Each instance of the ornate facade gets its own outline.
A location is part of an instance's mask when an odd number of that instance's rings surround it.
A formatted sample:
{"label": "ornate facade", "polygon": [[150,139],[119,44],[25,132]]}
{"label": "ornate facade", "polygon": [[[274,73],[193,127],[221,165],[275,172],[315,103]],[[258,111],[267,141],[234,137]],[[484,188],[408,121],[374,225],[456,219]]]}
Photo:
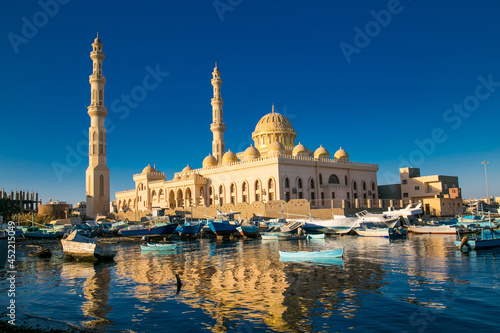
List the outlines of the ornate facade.
{"label": "ornate facade", "polygon": [[223,122],[221,90],[222,79],[216,64],[211,82],[213,86],[212,111],[213,121],[210,127],[213,134],[212,153],[203,159],[201,168],[194,169],[188,165],[170,180],[166,180],[164,173],[149,165],[140,173],[134,175],[135,189],[116,193],[116,207],[118,211],[149,211],[155,208],[186,209],[192,207],[242,203],[267,202],[275,200],[307,199],[311,202],[311,206],[320,208],[335,200],[377,200],[377,177],[378,165],[351,162],[348,153],[341,148],[331,157],[329,151],[323,145],[313,151],[308,149],[301,143],[295,144],[297,134],[290,120],[275,111],[273,106],[271,112],[263,116],[258,122],[252,135],[254,143],[244,151],[236,153],[225,149],[224,136],[225,126]]}

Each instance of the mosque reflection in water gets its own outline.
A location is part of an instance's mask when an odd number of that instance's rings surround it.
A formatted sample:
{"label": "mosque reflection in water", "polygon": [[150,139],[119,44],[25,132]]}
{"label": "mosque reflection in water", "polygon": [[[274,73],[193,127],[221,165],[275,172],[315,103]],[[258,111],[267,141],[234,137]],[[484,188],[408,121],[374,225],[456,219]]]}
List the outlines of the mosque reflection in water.
{"label": "mosque reflection in water", "polygon": [[[160,310],[179,316],[167,301],[173,299],[193,309],[200,309],[212,319],[212,331],[225,331],[244,322],[262,326],[277,331],[298,330],[312,330],[311,318],[327,313],[353,319],[362,304],[358,292],[381,289],[384,272],[379,263],[354,256],[348,260],[347,268],[342,259],[317,263],[279,262],[278,250],[287,250],[285,245],[277,242],[267,243],[253,242],[219,243],[202,240],[198,242],[180,243],[177,251],[166,254],[156,253],[141,253],[136,244],[116,246],[118,253],[113,264],[95,264],[64,261],[60,279],[73,281],[83,279],[83,302],[80,306],[85,318],[93,318],[83,324],[90,328],[114,325],[108,317],[113,308],[109,303],[110,297],[121,297],[129,300],[130,321],[140,321],[147,317],[147,312]],[[179,274],[183,282],[181,290],[177,292],[175,284],[175,274]]]}

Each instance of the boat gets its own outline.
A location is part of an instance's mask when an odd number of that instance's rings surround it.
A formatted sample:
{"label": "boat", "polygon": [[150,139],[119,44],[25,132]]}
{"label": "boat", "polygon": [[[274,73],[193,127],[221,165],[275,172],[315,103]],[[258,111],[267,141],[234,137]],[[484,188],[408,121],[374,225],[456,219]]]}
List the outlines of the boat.
{"label": "boat", "polygon": [[148,222],[140,224],[130,225],[126,227],[119,230],[117,234],[127,237],[155,237],[162,236],[174,233],[177,227],[177,223],[170,220],[169,216],[165,216],[160,219],[148,221]]}
{"label": "boat", "polygon": [[215,236],[232,236],[238,230],[236,229],[241,225],[235,220],[234,215],[241,213],[239,212],[235,212],[225,213],[219,212],[219,218],[215,220],[209,220],[207,224],[211,231],[217,235]]}
{"label": "boat", "polygon": [[393,228],[398,225],[406,224],[406,221],[400,216],[396,215],[392,215],[371,213],[365,210],[355,214],[358,218],[358,219],[353,229],[359,228],[363,224],[369,223],[371,228]]}
{"label": "boat", "polygon": [[176,227],[175,232],[179,234],[182,237],[193,237],[198,235],[204,225],[204,221],[188,221],[181,224],[180,224]]}
{"label": "boat", "polygon": [[79,259],[86,260],[101,260],[112,259],[116,255],[116,251],[109,251],[104,249],[98,242],[97,237],[91,238],[87,237],[80,234],[75,230],[65,238],[61,240],[63,251],[67,257],[73,258],[79,260]]}
{"label": "boat", "polygon": [[467,236],[469,235],[462,236],[459,229],[457,229],[457,239],[454,243],[460,251],[464,252],[468,252],[474,250],[488,249],[491,248],[500,247],[500,231],[490,228],[481,228],[479,234]]}
{"label": "boat", "polygon": [[281,262],[287,262],[300,263],[311,264],[311,263],[330,266],[338,266],[344,268],[344,262],[342,258],[330,257],[307,258],[293,258],[295,257],[286,258],[280,257],[279,260]]}
{"label": "boat", "polygon": [[367,223],[365,223],[358,227],[354,228],[354,230],[359,236],[366,237],[381,237],[394,239],[407,237],[407,230],[403,228],[392,228],[374,227]]}
{"label": "boat", "polygon": [[354,226],[359,219],[356,217],[349,217],[336,215],[333,219],[325,220],[308,220],[305,222],[303,227],[306,232],[317,233],[327,233],[342,234],[346,234],[351,231]]}
{"label": "boat", "polygon": [[52,255],[51,251],[47,248],[41,246],[31,245],[26,245],[29,247],[33,247],[36,249],[34,250],[29,252],[27,256],[31,257],[50,258]]}
{"label": "boat", "polygon": [[297,235],[293,234],[289,234],[285,235],[281,235],[277,236],[278,241],[298,240],[308,239],[306,235],[298,234]]}
{"label": "boat", "polygon": [[324,258],[342,258],[344,251],[343,247],[339,249],[333,250],[310,251],[279,251],[280,258],[307,259]]}
{"label": "boat", "polygon": [[54,229],[42,228],[41,228],[37,226],[33,226],[29,227],[23,227],[22,229],[24,236],[25,237],[35,239],[53,239],[58,237],[62,237],[64,233],[59,231],[55,231]]}
{"label": "boat", "polygon": [[140,246],[142,251],[168,251],[175,250],[177,244],[157,244],[147,243],[147,245],[142,245]]}
{"label": "boat", "polygon": [[258,236],[259,234],[259,226],[257,225],[241,225],[236,228],[240,235],[245,237],[249,237],[253,238]]}
{"label": "boat", "polygon": [[407,230],[415,234],[452,234],[452,235],[457,233],[457,229],[460,229],[461,234],[468,234],[478,232],[479,230],[472,229],[461,227],[463,226],[449,225],[426,226],[411,225]]}

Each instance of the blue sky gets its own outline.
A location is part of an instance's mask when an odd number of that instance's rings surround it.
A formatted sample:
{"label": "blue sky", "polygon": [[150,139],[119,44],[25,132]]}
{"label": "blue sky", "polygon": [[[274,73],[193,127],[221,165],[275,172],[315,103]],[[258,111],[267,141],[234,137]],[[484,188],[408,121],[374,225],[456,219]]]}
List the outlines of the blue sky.
{"label": "blue sky", "polygon": [[[150,162],[170,178],[188,164],[196,169],[211,150],[211,74],[216,60],[222,73],[226,149],[241,151],[252,143],[251,134],[260,118],[271,110],[271,105],[290,119],[298,134],[297,140],[314,150],[321,144],[333,154],[340,146],[349,153],[352,161],[379,164],[378,183],[385,184],[397,181],[399,167],[420,167],[422,175],[439,174],[458,176],[464,198],[486,195],[483,161],[487,160],[489,193],[497,196],[500,183],[498,134],[500,101],[500,26],[498,1],[432,1],[428,0],[382,1],[260,1],[256,0],[154,1],[133,1],[27,0],[3,2],[0,6],[2,78],[0,82],[2,144],[0,150],[0,190],[37,190],[45,203],[50,198],[74,203],[85,199],[85,171],[88,164],[86,137],[90,121],[86,108],[90,103],[91,45],[98,29],[104,46],[103,74],[107,77],[105,103],[108,108],[108,166],[111,172],[111,192],[134,188],[132,175],[139,172]],[[167,74],[157,86],[129,107],[120,99],[141,87],[144,77],[153,69]]]}

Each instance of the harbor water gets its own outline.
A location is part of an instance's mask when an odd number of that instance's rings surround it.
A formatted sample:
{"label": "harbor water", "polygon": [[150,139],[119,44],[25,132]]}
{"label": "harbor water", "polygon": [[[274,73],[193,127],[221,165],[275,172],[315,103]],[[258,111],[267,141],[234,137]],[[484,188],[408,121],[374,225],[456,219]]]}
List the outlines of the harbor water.
{"label": "harbor water", "polygon": [[[84,331],[95,330],[101,332],[351,332],[456,332],[471,328],[476,332],[498,331],[500,327],[498,316],[500,312],[500,249],[472,252],[468,254],[459,253],[453,243],[455,235],[411,235],[405,240],[390,241],[386,239],[347,236],[322,239],[285,241],[241,240],[222,242],[206,239],[178,241],[176,251],[142,253],[138,242],[116,242],[108,245],[117,252],[114,261],[96,264],[66,260],[57,241],[47,243],[53,254],[49,259],[27,257],[29,249],[18,242],[15,265],[15,297],[9,294],[11,287],[7,270],[0,270],[0,301],[6,322],[9,302],[14,298],[16,322],[60,329],[78,328]],[[312,262],[280,261],[279,251],[336,249],[345,248],[344,258],[319,260]],[[182,285],[177,288],[175,274],[181,277]]]}

